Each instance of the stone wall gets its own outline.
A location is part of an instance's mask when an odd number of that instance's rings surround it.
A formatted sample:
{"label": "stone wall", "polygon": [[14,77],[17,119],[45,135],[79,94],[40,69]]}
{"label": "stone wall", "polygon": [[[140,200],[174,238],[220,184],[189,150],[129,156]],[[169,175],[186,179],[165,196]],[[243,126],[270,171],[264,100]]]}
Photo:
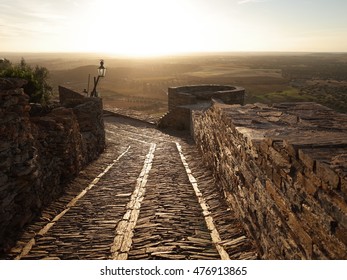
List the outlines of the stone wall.
{"label": "stone wall", "polygon": [[0,79],[0,252],[8,243],[12,237],[13,231],[24,226],[25,222],[33,218],[37,212],[40,204],[40,200],[29,194],[36,192],[38,181],[38,164],[37,155],[31,130],[31,124],[29,115],[30,107],[28,103],[29,99],[20,88],[27,82],[16,80],[4,80]]}
{"label": "stone wall", "polygon": [[163,116],[161,118],[158,123],[158,127],[161,128],[173,128],[179,130],[190,130],[191,126],[191,108],[187,107],[177,107],[177,108],[173,110],[168,112]]}
{"label": "stone wall", "polygon": [[216,103],[206,112],[196,111],[193,115],[194,130],[196,143],[201,150],[205,161],[215,172],[228,202],[236,210],[257,243],[260,255],[265,259],[347,259],[347,115],[339,114],[323,106],[313,103],[298,103],[278,104],[271,107],[260,104],[241,106]]}
{"label": "stone wall", "polygon": [[59,95],[60,103],[64,106],[68,108],[72,108],[78,122],[80,131],[82,138],[84,160],[86,163],[96,159],[105,147],[105,133],[103,119],[103,106],[101,98],[91,97],[85,97],[69,89],[59,86]]}
{"label": "stone wall", "polygon": [[191,130],[191,111],[199,108],[200,110],[211,106],[212,99],[218,99],[227,104],[243,104],[245,91],[243,88],[239,87],[224,85],[190,85],[192,86],[172,87],[168,89],[168,107],[169,111],[161,118],[158,124],[159,127],[164,128],[168,127],[183,130]]}
{"label": "stone wall", "polygon": [[64,184],[77,175],[82,168],[101,153],[105,146],[105,137],[102,116],[102,104],[100,99],[96,98],[90,99],[82,97],[77,101],[74,94],[73,102],[67,105],[69,98],[65,94],[63,103],[66,107],[56,104],[44,107],[40,105],[28,103],[28,98],[21,88],[25,83],[25,81],[10,79],[0,79],[0,253],[4,251],[11,245],[20,229],[39,214],[42,208],[58,196],[63,190]]}
{"label": "stone wall", "polygon": [[244,96],[245,90],[240,87],[225,85],[192,85],[190,86],[172,87],[168,88],[168,105],[169,111],[174,109],[179,106],[191,105],[194,104],[208,102],[210,103],[212,99],[218,99],[222,101],[227,104],[244,104]]}

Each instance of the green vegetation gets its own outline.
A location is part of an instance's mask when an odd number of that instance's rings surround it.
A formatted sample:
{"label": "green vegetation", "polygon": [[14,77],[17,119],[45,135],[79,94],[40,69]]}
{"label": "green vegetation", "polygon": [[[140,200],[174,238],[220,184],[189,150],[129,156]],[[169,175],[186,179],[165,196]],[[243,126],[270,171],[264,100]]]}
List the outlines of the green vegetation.
{"label": "green vegetation", "polygon": [[339,112],[347,113],[347,83],[343,81],[343,83],[321,80],[316,82],[312,85],[306,84],[300,88],[300,94],[303,96],[310,96],[311,100],[324,105],[333,109]]}
{"label": "green vegetation", "polygon": [[311,97],[307,95],[302,95],[298,89],[293,88],[289,88],[285,90],[280,90],[273,92],[263,94],[256,97],[254,99],[255,102],[265,103],[269,103],[292,102],[301,102],[312,101]]}
{"label": "green vegetation", "polygon": [[50,86],[48,82],[49,72],[47,68],[38,66],[38,65],[34,68],[28,65],[22,57],[20,64],[12,64],[8,59],[1,60],[0,65],[0,77],[13,78],[19,78],[27,80],[27,84],[23,87],[24,91],[29,97],[29,101],[33,103],[47,103],[52,95],[52,86]]}

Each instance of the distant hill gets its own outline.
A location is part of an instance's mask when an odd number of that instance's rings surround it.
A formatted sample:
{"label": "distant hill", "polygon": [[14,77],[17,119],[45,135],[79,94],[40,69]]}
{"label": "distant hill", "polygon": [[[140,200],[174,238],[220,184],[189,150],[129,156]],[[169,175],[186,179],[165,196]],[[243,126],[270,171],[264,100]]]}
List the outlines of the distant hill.
{"label": "distant hill", "polygon": [[[44,66],[50,70],[52,83],[55,89],[61,84],[81,92],[88,87],[88,76],[90,75],[90,91],[93,85],[93,77],[97,75],[97,70],[100,58],[104,58],[107,69],[106,77],[101,80],[98,89],[105,102],[121,108],[132,108],[138,110],[164,111],[167,103],[167,87],[197,84],[216,84],[239,85],[246,89],[246,103],[260,102],[267,103],[293,101],[314,101],[343,112],[347,112],[347,83],[346,79],[347,59],[347,53],[313,53],[243,53],[239,54],[231,53],[229,54],[202,54],[135,59],[84,54],[33,55],[28,57],[24,54],[17,54],[19,60],[23,56],[29,64]],[[10,58],[2,53],[0,57]]]}

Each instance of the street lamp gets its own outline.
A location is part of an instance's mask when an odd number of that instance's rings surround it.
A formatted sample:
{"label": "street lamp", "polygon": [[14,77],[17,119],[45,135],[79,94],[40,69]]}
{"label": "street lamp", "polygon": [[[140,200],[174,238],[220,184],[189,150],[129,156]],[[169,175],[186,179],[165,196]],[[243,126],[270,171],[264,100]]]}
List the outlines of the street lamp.
{"label": "street lamp", "polygon": [[96,90],[99,80],[100,77],[105,77],[106,73],[106,68],[104,66],[104,60],[100,60],[100,65],[98,69],[97,68],[98,72],[98,78],[94,77],[94,85],[93,89],[91,93],[91,97],[98,97],[98,95],[96,91]]}

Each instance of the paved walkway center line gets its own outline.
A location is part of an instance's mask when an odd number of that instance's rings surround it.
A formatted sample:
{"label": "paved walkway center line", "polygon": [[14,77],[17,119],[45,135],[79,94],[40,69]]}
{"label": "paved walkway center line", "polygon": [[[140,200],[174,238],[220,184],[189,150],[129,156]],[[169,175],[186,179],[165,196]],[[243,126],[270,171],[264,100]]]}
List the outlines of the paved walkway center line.
{"label": "paved walkway center line", "polygon": [[218,231],[215,226],[213,219],[208,209],[210,209],[209,208],[205,200],[202,195],[201,191],[199,190],[197,182],[190,169],[189,168],[188,164],[184,155],[182,151],[181,145],[177,142],[176,141],[176,146],[181,158],[181,160],[184,166],[190,182],[193,187],[193,188],[198,199],[200,205],[202,209],[206,224],[210,232],[211,237],[214,244],[222,260],[230,260],[230,258],[228,254],[222,245],[220,245],[222,240],[221,239]]}
{"label": "paved walkway center line", "polygon": [[[77,202],[80,199],[91,189],[95,186],[104,175],[130,150],[131,146],[127,146],[129,147],[110,164],[105,168],[103,172],[98,175],[89,185],[76,196],[68,203],[63,211],[62,211],[57,215],[40,230],[36,235],[36,236],[40,237],[45,235],[54,224],[70,210]],[[26,244],[21,251],[16,257],[17,258],[14,259],[19,260],[27,255],[28,255],[32,248],[35,244],[35,237],[28,242]]]}
{"label": "paved walkway center line", "polygon": [[133,231],[136,225],[138,217],[140,212],[141,202],[143,201],[145,193],[145,187],[147,182],[149,171],[151,170],[154,153],[156,148],[156,144],[152,143],[148,153],[145,160],[143,168],[137,180],[136,185],[134,191],[126,208],[127,210],[122,219],[118,224],[116,230],[116,236],[112,245],[111,250],[113,260],[124,260],[128,258],[128,253],[131,247],[132,243]]}

